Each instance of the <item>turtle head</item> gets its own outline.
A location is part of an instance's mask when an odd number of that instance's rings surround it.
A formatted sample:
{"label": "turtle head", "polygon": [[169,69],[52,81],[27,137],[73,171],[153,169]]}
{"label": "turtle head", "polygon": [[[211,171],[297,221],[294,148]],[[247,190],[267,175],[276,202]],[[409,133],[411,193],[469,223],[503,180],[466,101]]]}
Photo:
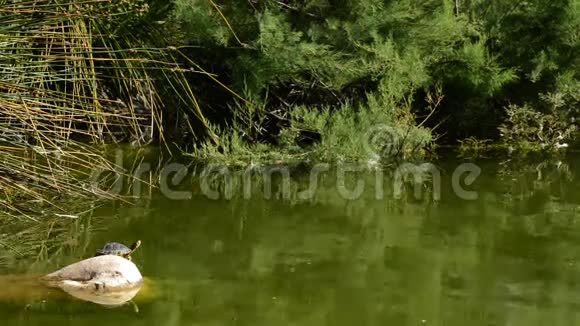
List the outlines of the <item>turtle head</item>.
{"label": "turtle head", "polygon": [[130,246],[131,252],[134,252],[139,246],[140,248],[141,242],[141,240],[138,240],[135,242]]}
{"label": "turtle head", "polygon": [[138,248],[140,247],[142,241],[138,240],[135,242],[129,247],[131,251],[126,255],[126,258],[130,260],[131,259],[130,255]]}

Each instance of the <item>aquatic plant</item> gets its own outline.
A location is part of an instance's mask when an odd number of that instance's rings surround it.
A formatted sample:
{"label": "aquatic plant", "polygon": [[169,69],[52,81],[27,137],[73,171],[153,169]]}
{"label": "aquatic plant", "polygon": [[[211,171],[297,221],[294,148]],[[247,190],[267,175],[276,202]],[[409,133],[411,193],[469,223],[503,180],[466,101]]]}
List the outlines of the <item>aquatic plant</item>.
{"label": "aquatic plant", "polygon": [[173,93],[178,100],[170,104],[184,103],[188,113],[204,122],[204,117],[185,81],[184,71],[175,61],[174,48],[165,46],[161,32],[155,26],[155,19],[162,15],[158,7],[156,12],[147,2],[140,0],[127,1],[118,3],[98,0],[85,2],[50,1],[46,0],[24,1],[13,0],[4,2],[0,8],[0,53],[3,59],[0,63],[1,83],[2,134],[5,139],[35,137],[39,142],[43,131],[52,140],[69,138],[82,135],[97,142],[113,139],[119,140],[127,137],[139,144],[149,143],[156,136],[163,137],[164,105],[161,98],[164,94],[157,90],[162,82],[173,87]]}
{"label": "aquatic plant", "polygon": [[[185,68],[177,62],[180,51],[166,43],[162,29],[163,19],[170,8],[166,2],[137,0],[114,2],[98,0],[80,1],[40,0],[5,0],[0,2],[0,140],[2,144],[0,176],[0,209],[6,208],[13,213],[23,213],[13,204],[22,200],[45,200],[57,196],[107,198],[106,193],[87,186],[79,181],[87,178],[86,172],[94,168],[111,169],[111,164],[99,148],[86,145],[110,142],[130,142],[137,146],[145,145],[156,140],[163,144],[168,133],[165,128],[170,124],[172,133],[187,133],[202,136],[210,131],[204,116],[186,79],[186,73],[205,73],[194,69]],[[186,128],[174,128],[175,124]]]}

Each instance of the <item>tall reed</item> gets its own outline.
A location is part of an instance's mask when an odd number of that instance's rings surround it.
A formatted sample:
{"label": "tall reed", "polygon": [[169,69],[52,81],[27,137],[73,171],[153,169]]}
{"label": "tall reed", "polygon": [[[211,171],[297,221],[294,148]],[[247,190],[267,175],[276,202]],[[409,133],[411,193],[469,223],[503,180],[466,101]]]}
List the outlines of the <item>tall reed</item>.
{"label": "tall reed", "polygon": [[[97,148],[86,144],[101,144],[111,141],[129,141],[138,146],[157,140],[164,142],[164,130],[168,122],[188,126],[196,125],[206,129],[207,123],[185,77],[186,71],[177,62],[178,50],[165,42],[159,19],[163,17],[162,1],[128,0],[118,1],[96,0],[0,0],[0,209],[12,215],[27,216],[18,207],[17,203],[26,200],[46,201],[56,197],[71,197],[100,198],[107,197],[107,193],[85,185],[87,174],[91,168],[110,169],[110,165]],[[164,105],[164,99],[171,99],[171,107]]]}

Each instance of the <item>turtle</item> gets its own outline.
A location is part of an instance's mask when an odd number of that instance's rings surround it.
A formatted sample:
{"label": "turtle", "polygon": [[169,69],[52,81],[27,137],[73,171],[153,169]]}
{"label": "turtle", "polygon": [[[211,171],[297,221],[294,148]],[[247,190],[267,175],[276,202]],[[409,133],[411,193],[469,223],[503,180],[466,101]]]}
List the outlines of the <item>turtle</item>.
{"label": "turtle", "polygon": [[138,240],[129,247],[121,243],[117,242],[110,242],[106,243],[103,247],[97,250],[95,256],[106,255],[116,255],[124,258],[131,261],[131,255],[141,244],[142,241]]}

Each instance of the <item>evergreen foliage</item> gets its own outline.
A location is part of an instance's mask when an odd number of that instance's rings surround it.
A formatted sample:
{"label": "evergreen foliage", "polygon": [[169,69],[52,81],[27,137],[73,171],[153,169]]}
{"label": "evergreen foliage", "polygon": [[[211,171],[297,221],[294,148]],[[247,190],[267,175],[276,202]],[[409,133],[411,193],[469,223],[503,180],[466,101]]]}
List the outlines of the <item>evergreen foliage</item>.
{"label": "evergreen foliage", "polygon": [[[212,65],[212,72],[230,82],[235,91],[242,92],[250,98],[260,98],[264,118],[249,123],[233,122],[241,109],[239,104],[232,105],[232,97],[223,97],[221,102],[212,97],[205,104],[216,109],[214,123],[235,128],[222,128],[222,133],[237,133],[243,141],[250,128],[262,130],[261,136],[246,143],[251,148],[256,141],[276,145],[280,151],[281,139],[303,127],[320,135],[316,147],[326,146],[327,151],[341,155],[335,148],[354,148],[350,156],[366,160],[370,157],[356,153],[368,139],[357,139],[357,132],[378,124],[387,124],[397,135],[412,129],[405,141],[412,147],[429,145],[422,128],[430,127],[444,136],[440,140],[452,141],[474,136],[485,139],[500,137],[498,127],[510,117],[505,110],[511,104],[526,105],[539,112],[555,114],[559,119],[571,119],[577,114],[579,86],[578,81],[578,36],[579,24],[578,1],[481,1],[369,0],[337,1],[231,1],[178,0],[173,17],[182,32],[180,41],[218,53],[221,63]],[[442,98],[435,113],[426,99],[440,87]],[[314,115],[325,122],[306,127],[300,120],[311,120]],[[348,136],[341,138],[336,131],[339,125]],[[192,51],[192,60],[208,60]],[[359,141],[356,147],[347,144]],[[401,119],[402,115],[416,119]]]}

